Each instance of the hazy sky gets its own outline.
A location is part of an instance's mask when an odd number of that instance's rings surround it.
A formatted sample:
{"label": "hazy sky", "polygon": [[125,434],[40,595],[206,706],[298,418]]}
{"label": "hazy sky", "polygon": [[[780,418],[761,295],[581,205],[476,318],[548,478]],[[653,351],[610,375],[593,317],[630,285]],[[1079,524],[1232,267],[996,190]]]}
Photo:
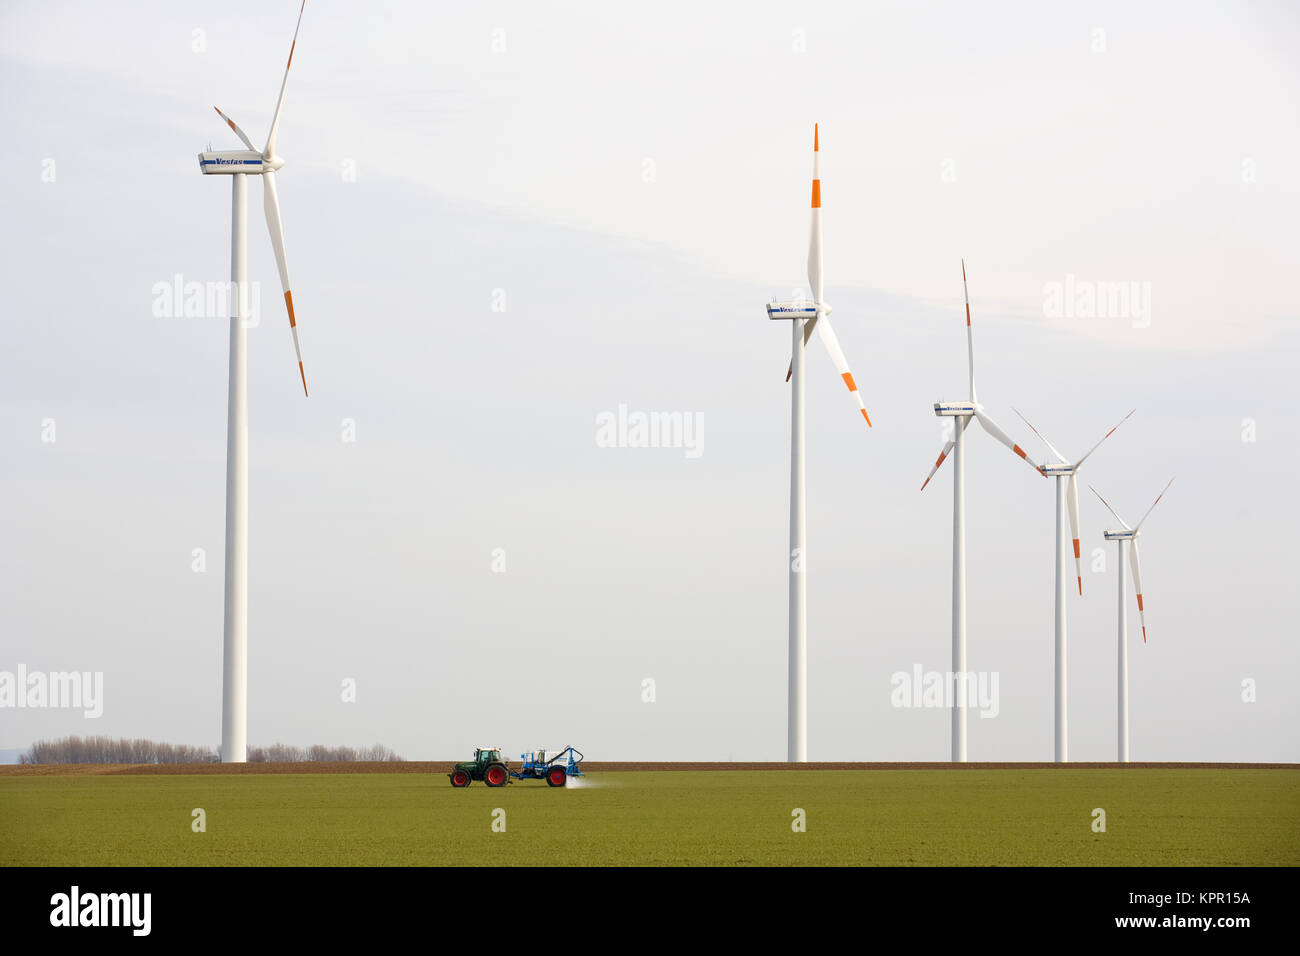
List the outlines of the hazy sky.
{"label": "hazy sky", "polygon": [[[1133,759],[1300,760],[1295,508],[1288,493],[1300,436],[1290,405],[1300,344],[1295,286],[1300,245],[1300,14],[1289,4],[928,5],[892,4],[345,4],[308,0],[277,144],[287,163],[277,178],[310,398],[302,397],[256,181],[249,182],[249,277],[262,283],[262,322],[250,334],[249,743],[387,744],[409,758],[453,758],[484,742],[518,750],[574,743],[594,759],[784,759],[789,448],[788,326],[767,321],[763,302],[805,284],[812,122],[821,122],[827,299],[875,426],[868,432],[817,339],[808,354],[809,752],[811,759],[947,760],[949,712],[891,707],[891,674],[949,669],[952,472],[918,490],[944,439],[932,402],[967,397],[960,257],[968,261],[979,395],[988,412],[1040,461],[1045,451],[1010,409],[1017,406],[1065,453],[1078,456],[1132,407],[1138,411],[1083,470],[1084,597],[1069,597],[1071,758],[1115,758],[1115,554],[1093,483],[1132,524],[1172,474],[1178,479],[1142,533],[1146,646],[1129,586]],[[297,13],[293,0],[233,10],[200,3],[0,5],[0,209],[5,348],[0,349],[0,670],[103,672],[104,713],[0,708],[0,750],[67,733],[149,737],[216,746],[220,732],[227,320],[157,316],[158,283],[222,281],[229,276],[230,182],[198,173],[199,150],[239,148],[213,104],[264,143]],[[999,675],[999,714],[970,720],[971,760],[1052,759],[1053,486],[974,429],[968,460],[969,668]],[[696,426],[696,449],[603,447],[597,421],[618,411],[680,413]],[[1119,282],[1137,294],[1126,311],[1055,315],[1051,292]]]}

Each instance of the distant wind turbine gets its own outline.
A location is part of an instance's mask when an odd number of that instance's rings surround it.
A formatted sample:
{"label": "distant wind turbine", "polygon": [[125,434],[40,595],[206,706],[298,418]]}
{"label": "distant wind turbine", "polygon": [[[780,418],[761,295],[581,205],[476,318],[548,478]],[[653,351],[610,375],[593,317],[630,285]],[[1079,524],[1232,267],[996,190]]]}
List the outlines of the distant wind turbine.
{"label": "distant wind turbine", "polygon": [[305,4],[303,0],[279,97],[264,149],[259,151],[235,122],[217,108],[219,114],[248,150],[207,151],[199,154],[200,170],[206,175],[229,175],[232,180],[232,240],[231,273],[233,287],[229,358],[224,607],[222,730],[221,757],[223,762],[246,762],[247,728],[247,447],[248,441],[246,356],[247,256],[246,175],[261,175],[264,188],[264,209],[282,287],[305,396],[307,389],[288,274],[280,212],[274,174],[284,163],[275,150],[277,132],[284,100],[288,74]]}
{"label": "distant wind turbine", "polygon": [[966,591],[964,503],[965,477],[964,432],[973,417],[977,419],[985,431],[1034,468],[1039,468],[1027,455],[984,411],[976,396],[973,368],[973,345],[969,299],[963,258],[962,267],[966,319],[970,400],[960,402],[940,402],[933,405],[936,416],[955,418],[953,438],[947,441],[921,488],[923,490],[950,454],[953,459],[954,485],[953,514],[952,635],[952,668],[956,684],[951,729],[952,762],[966,762],[967,756],[966,631]]}
{"label": "distant wind turbine", "polygon": [[1147,639],[1144,615],[1144,606],[1137,538],[1144,523],[1173,482],[1172,477],[1155,501],[1135,527],[1130,528],[1091,484],[1090,489],[1122,526],[1122,530],[1106,530],[1104,537],[1117,543],[1118,565],[1117,573],[1118,593],[1118,761],[1129,762],[1129,731],[1126,590],[1124,575],[1125,553],[1124,542],[1127,541],[1144,643]]}
{"label": "distant wind turbine", "polygon": [[814,301],[772,302],[767,305],[769,320],[792,320],[792,357],[787,379],[792,382],[791,471],[789,582],[788,746],[788,760],[794,763],[807,761],[806,606],[806,522],[805,517],[804,366],[805,347],[815,327],[820,332],[822,341],[867,424],[871,424],[856,383],[828,319],[831,307],[823,298],[821,199],[819,164],[819,133],[815,124],[808,277]]}
{"label": "distant wind turbine", "polygon": [[1054,680],[1055,687],[1054,754],[1055,763],[1068,762],[1068,732],[1066,624],[1065,545],[1065,514],[1067,510],[1071,532],[1079,592],[1082,596],[1077,474],[1088,457],[1135,412],[1134,408],[1110,430],[1082,457],[1071,464],[1020,412],[1016,412],[1044,443],[1058,462],[1043,465],[1040,470],[1045,476],[1056,478],[1055,605]]}

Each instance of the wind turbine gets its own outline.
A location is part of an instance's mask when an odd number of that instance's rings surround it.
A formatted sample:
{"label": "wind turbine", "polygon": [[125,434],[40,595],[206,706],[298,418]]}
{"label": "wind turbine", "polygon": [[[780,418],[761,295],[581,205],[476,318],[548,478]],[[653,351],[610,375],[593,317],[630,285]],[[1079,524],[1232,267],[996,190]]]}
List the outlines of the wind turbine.
{"label": "wind turbine", "polygon": [[232,230],[231,275],[233,288],[229,354],[224,604],[222,732],[221,761],[245,763],[247,734],[247,445],[248,441],[246,356],[247,256],[246,176],[261,175],[264,188],[264,209],[282,288],[305,396],[307,391],[288,273],[274,173],[285,164],[275,151],[277,132],[293,53],[305,4],[303,0],[279,97],[264,149],[259,151],[240,128],[219,109],[215,109],[248,150],[207,151],[199,154],[200,171],[206,175],[230,175],[232,182]]}
{"label": "wind turbine", "polygon": [[1128,541],[1132,572],[1143,635],[1143,643],[1147,642],[1137,540],[1142,525],[1173,482],[1172,477],[1153,504],[1135,527],[1130,528],[1098,492],[1090,485],[1090,489],[1122,526],[1122,530],[1108,530],[1104,532],[1104,538],[1117,542],[1118,566],[1117,577],[1118,589],[1118,762],[1129,762],[1128,662],[1127,651],[1126,587],[1124,578],[1125,551],[1123,542]]}
{"label": "wind turbine", "polygon": [[1058,462],[1046,464],[1039,469],[1044,476],[1056,478],[1055,605],[1055,630],[1054,659],[1055,681],[1055,735],[1054,758],[1057,763],[1068,762],[1066,642],[1065,527],[1065,513],[1068,509],[1079,592],[1082,596],[1081,569],[1081,556],[1078,523],[1077,475],[1085,460],[1134,413],[1135,408],[1109,430],[1083,457],[1071,463],[1020,413],[1015,411],[1044,443]]}
{"label": "wind turbine", "polygon": [[815,327],[869,428],[871,423],[855,381],[829,321],[831,306],[824,301],[823,290],[821,203],[818,128],[815,123],[808,276],[813,301],[773,301],[767,305],[769,320],[792,320],[792,358],[787,378],[792,384],[789,591],[788,736],[788,760],[794,763],[807,761],[806,612],[806,548],[804,405],[804,357],[806,345]]}
{"label": "wind turbine", "polygon": [[968,289],[963,258],[962,269],[965,299],[970,400],[961,402],[938,402],[933,406],[936,416],[955,418],[953,438],[947,441],[921,488],[925,488],[949,455],[953,457],[954,485],[953,514],[952,633],[952,668],[956,684],[951,731],[952,762],[965,762],[967,757],[966,599],[964,493],[965,487],[964,432],[973,417],[977,419],[985,431],[1034,468],[1039,468],[1027,455],[984,411],[976,396],[973,368],[973,346]]}

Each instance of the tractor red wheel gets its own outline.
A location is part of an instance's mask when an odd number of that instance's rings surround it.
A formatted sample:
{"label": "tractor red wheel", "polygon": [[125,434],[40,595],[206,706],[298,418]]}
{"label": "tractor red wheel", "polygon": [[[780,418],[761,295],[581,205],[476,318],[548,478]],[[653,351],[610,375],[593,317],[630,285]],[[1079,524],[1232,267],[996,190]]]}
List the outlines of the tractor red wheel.
{"label": "tractor red wheel", "polygon": [[488,787],[499,787],[505,785],[508,779],[507,771],[500,765],[493,765],[488,768],[484,775],[484,780]]}
{"label": "tractor red wheel", "polygon": [[451,776],[451,786],[461,788],[469,786],[471,778],[469,774],[463,770],[457,770]]}
{"label": "tractor red wheel", "polygon": [[565,786],[567,773],[564,767],[553,767],[547,773],[546,777],[548,785],[552,787],[561,787]]}

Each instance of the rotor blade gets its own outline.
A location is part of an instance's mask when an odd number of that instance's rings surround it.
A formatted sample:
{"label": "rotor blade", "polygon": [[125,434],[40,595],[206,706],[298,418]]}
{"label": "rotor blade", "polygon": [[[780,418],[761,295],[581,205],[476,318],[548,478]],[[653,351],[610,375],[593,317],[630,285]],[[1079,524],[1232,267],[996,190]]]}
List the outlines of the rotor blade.
{"label": "rotor blade", "polygon": [[1081,554],[1079,532],[1079,511],[1077,481],[1075,474],[1071,474],[1069,479],[1067,499],[1068,509],[1076,568],[1079,594],[1082,595],[1081,571]]}
{"label": "rotor blade", "polygon": [[274,155],[274,151],[279,119],[285,96],[289,71],[303,12],[305,8],[305,0],[303,0],[298,19],[285,72],[279,97],[263,155],[268,160]]}
{"label": "rotor blade", "polygon": [[1170,480],[1147,512],[1138,523],[1134,530],[1140,530],[1142,525],[1166,492],[1171,484],[1172,485],[1174,479],[1172,477]]}
{"label": "rotor blade", "polygon": [[965,268],[963,257],[962,262],[963,286],[965,298],[966,320],[968,343],[968,361],[971,402],[976,402],[976,395],[973,366],[973,345],[969,299]]}
{"label": "rotor blade", "polygon": [[829,317],[824,316],[818,326],[823,343],[830,354],[833,362],[842,379],[858,404],[860,411],[870,428],[871,423],[862,398],[842,350],[830,324]]}
{"label": "rotor blade", "polygon": [[984,413],[977,409],[975,415],[979,420],[981,425],[986,431],[1037,470],[1039,466],[1032,460],[1028,458],[1026,452],[1017,444]]}
{"label": "rotor blade", "polygon": [[[955,445],[955,438],[947,441],[921,488],[921,492],[925,488],[951,452]],[[954,427],[954,437],[956,427],[960,427],[964,435],[964,431],[968,426],[971,418],[967,416],[959,419],[960,425]]]}
{"label": "rotor blade", "polygon": [[1088,457],[1136,411],[1133,409],[1113,427],[1081,458],[1075,464],[1076,471]]}
{"label": "rotor blade", "polygon": [[1091,484],[1089,487],[1107,509],[1126,530],[1133,530],[1123,520],[1097,491]]}
{"label": "rotor blade", "polygon": [[[821,203],[819,169],[819,141],[818,124],[814,126],[814,163],[811,202],[811,213],[808,264],[808,277],[814,305],[818,307],[822,306],[823,285]],[[811,319],[805,321],[803,343],[806,347],[822,313],[818,311]],[[785,378],[787,382],[791,379],[793,364],[792,359]]]}
{"label": "rotor blade", "polygon": [[1067,465],[1068,461],[1018,410],[1013,407],[1013,412],[1018,415],[1033,432],[1039,437],[1054,456],[1058,459],[1058,463]]}
{"label": "rotor blade", "polygon": [[236,134],[239,138],[250,150],[257,151],[248,137],[234,121],[218,108],[214,106],[214,108],[226,123]]}
{"label": "rotor blade", "polygon": [[1144,605],[1140,573],[1140,567],[1138,545],[1136,537],[1130,540],[1130,562],[1137,600],[1144,643],[1147,642],[1144,614]]}
{"label": "rotor blade", "polygon": [[[808,278],[815,305],[819,306],[823,305],[823,275],[821,205],[819,164],[819,147],[818,128],[815,123],[814,136],[814,159],[811,202],[810,235],[808,261]],[[811,335],[811,328],[806,332]]]}
{"label": "rotor blade", "polygon": [[264,185],[264,205],[267,223],[278,269],[287,310],[305,396],[308,395],[291,293],[280,213],[274,175],[272,171],[268,170],[262,174]]}

